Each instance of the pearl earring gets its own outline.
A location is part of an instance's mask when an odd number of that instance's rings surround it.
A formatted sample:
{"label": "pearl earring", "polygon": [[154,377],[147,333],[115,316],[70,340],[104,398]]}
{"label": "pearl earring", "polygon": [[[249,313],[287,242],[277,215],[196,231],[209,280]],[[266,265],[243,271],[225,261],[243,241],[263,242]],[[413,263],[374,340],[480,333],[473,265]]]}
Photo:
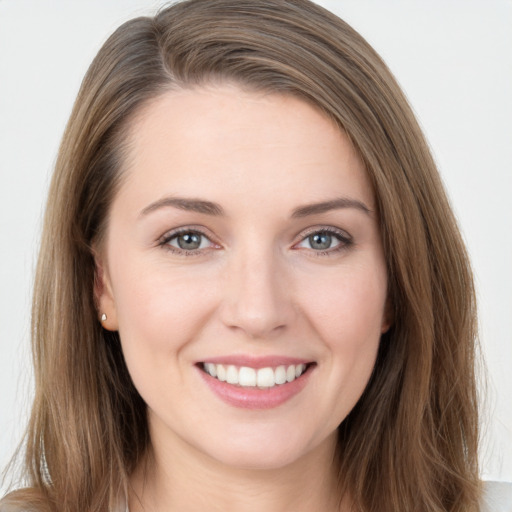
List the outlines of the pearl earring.
{"label": "pearl earring", "polygon": [[107,320],[107,316],[104,312],[101,316],[101,322],[105,322]]}

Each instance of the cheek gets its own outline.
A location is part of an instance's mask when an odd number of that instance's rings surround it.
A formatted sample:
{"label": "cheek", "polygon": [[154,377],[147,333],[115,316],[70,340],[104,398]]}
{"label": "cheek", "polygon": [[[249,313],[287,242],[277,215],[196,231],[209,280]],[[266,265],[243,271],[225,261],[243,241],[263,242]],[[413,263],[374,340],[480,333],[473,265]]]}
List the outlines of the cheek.
{"label": "cheek", "polygon": [[323,333],[323,337],[336,343],[336,340],[352,340],[356,346],[379,339],[384,321],[387,291],[386,271],[383,265],[378,263],[361,266],[347,266],[341,271],[337,270],[319,279],[309,279],[300,285],[304,292],[301,302],[308,318]]}
{"label": "cheek", "polygon": [[304,314],[320,338],[325,348],[325,363],[328,368],[331,395],[325,399],[332,399],[338,414],[334,414],[340,421],[346,416],[361,396],[373,370],[381,337],[386,301],[387,285],[385,270],[382,265],[376,264],[363,267],[351,267],[342,272],[334,273],[323,281],[316,281],[315,286],[304,287],[308,299],[302,301]]}
{"label": "cheek", "polygon": [[[178,272],[155,265],[143,265],[136,260],[129,262],[125,260],[116,270],[113,281],[116,285],[114,292],[121,340],[127,359],[133,351],[139,356],[158,360],[163,354],[179,356],[179,350],[201,330],[209,315],[214,308],[211,287],[207,286],[204,279],[197,275],[193,278],[185,272]],[[115,280],[116,275],[120,278]]]}
{"label": "cheek", "polygon": [[[179,403],[180,394],[186,389],[187,376],[183,371],[188,365],[181,364],[186,359],[187,351],[202,330],[213,310],[211,295],[202,279],[193,279],[185,272],[162,271],[161,266],[149,265],[144,268],[136,260],[128,263],[126,259],[116,270],[119,278],[115,292],[120,338],[123,352],[129,372],[137,390],[152,410],[159,410],[163,407],[168,408],[170,403]],[[167,404],[162,406],[162,400]]]}

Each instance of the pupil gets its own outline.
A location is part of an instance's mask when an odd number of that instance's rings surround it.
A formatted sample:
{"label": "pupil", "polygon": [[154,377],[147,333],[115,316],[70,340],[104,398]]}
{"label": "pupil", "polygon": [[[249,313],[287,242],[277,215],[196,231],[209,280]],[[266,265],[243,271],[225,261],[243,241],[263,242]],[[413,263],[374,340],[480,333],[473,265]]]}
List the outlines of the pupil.
{"label": "pupil", "polygon": [[310,236],[309,239],[312,248],[317,249],[324,250],[330,248],[332,239],[331,235],[327,233],[317,233]]}
{"label": "pupil", "polygon": [[187,233],[178,237],[178,244],[181,249],[190,250],[199,248],[201,241],[200,235],[193,233]]}

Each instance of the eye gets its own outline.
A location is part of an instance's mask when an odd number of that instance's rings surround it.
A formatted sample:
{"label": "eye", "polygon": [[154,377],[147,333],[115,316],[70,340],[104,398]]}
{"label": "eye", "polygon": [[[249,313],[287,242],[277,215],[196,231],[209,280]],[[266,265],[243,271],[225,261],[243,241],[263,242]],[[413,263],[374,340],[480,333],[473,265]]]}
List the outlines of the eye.
{"label": "eye", "polygon": [[317,230],[306,235],[306,237],[295,247],[309,249],[318,252],[333,252],[348,247],[352,242],[351,237],[347,234],[340,230],[330,229],[324,229],[320,230]]}
{"label": "eye", "polygon": [[325,232],[320,232],[308,236],[306,240],[309,245],[312,249],[319,250],[326,250],[331,248],[337,246],[340,242],[329,233]]}
{"label": "eye", "polygon": [[200,232],[191,230],[184,231],[169,234],[162,240],[161,245],[167,246],[168,248],[177,252],[194,252],[211,247],[214,245],[207,236]]}

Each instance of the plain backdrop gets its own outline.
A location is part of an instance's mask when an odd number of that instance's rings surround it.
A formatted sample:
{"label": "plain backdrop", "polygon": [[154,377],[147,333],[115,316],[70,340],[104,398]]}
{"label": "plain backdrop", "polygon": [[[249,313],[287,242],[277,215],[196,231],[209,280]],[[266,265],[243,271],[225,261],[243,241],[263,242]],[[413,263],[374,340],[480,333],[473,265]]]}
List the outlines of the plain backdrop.
{"label": "plain backdrop", "polygon": [[[481,458],[484,477],[512,481],[512,275],[512,37],[512,0],[326,0],[319,1],[355,27],[382,55],[404,89],[426,133],[469,248],[476,276],[481,322],[481,343],[488,370],[488,379]],[[31,396],[31,366],[28,335],[31,288],[46,190],[61,136],[84,72],[103,41],[121,22],[136,15],[151,14],[162,3],[154,0],[0,0],[0,467],[4,466],[19,440],[25,424]]]}

